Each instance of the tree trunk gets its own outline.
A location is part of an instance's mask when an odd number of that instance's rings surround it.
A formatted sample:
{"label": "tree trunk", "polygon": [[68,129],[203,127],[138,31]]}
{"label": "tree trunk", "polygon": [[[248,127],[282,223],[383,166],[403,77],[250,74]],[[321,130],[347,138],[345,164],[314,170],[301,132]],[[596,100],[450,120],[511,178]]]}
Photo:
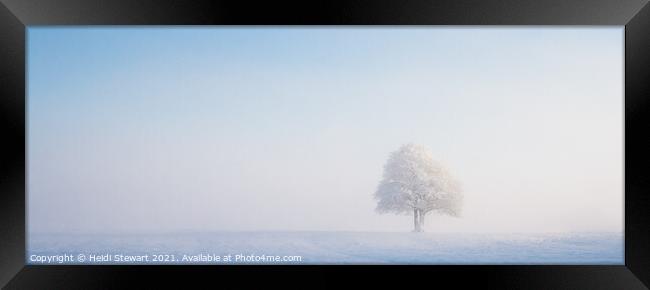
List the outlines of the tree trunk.
{"label": "tree trunk", "polygon": [[420,210],[418,209],[414,209],[414,228],[413,232],[421,232],[423,231],[422,228],[423,217]]}
{"label": "tree trunk", "polygon": [[421,210],[419,219],[422,231],[424,231],[425,220],[426,212],[422,212]]}
{"label": "tree trunk", "polygon": [[414,225],[414,227],[413,232],[417,232],[419,221],[418,223],[418,218],[417,209],[413,209]]}

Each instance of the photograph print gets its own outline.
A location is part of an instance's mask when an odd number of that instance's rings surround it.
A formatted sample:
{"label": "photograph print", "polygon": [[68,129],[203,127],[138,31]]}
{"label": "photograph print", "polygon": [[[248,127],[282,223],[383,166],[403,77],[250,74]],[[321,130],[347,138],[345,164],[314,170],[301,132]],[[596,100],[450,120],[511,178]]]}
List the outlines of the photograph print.
{"label": "photograph print", "polygon": [[623,26],[563,27],[412,26],[396,27],[188,27],[184,26],[136,27],[31,26],[27,28],[26,169],[27,189],[27,265],[90,264],[349,265],[544,265],[624,265],[623,93],[624,30]]}

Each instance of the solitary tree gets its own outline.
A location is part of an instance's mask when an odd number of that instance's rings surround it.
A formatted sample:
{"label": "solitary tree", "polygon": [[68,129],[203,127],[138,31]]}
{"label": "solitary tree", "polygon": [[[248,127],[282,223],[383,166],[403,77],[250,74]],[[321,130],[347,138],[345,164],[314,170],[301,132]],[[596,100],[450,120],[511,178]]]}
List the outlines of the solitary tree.
{"label": "solitary tree", "polygon": [[374,196],[378,201],[376,209],[379,213],[389,213],[404,214],[413,213],[414,221],[414,233],[423,231],[425,216],[430,212],[459,217],[462,204],[462,196],[460,185],[444,166],[433,160],[431,153],[423,146],[408,143],[392,153],[384,167],[383,177]]}

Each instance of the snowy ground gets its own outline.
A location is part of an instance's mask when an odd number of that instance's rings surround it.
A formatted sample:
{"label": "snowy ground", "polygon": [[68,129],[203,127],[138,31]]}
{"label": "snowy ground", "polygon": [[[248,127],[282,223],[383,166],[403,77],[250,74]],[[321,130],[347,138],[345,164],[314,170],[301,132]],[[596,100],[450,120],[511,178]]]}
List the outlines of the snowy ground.
{"label": "snowy ground", "polygon": [[[75,235],[33,234],[29,236],[27,263],[42,264],[33,260],[41,257],[67,254],[74,257],[63,264],[197,264],[196,261],[182,261],[183,257],[191,258],[200,255],[224,256],[231,255],[301,256],[301,262],[279,262],[261,261],[253,264],[485,264],[624,264],[623,237],[621,233],[526,234],[472,234],[345,232],[215,232],[211,233],[188,233],[145,235]],[[120,259],[148,255],[148,261],[116,262],[113,255],[124,255]],[[113,261],[101,262],[88,262],[89,255],[110,256]],[[152,262],[152,255],[170,255],[162,258],[168,260],[172,256],[174,261]],[[205,264],[241,264],[245,261],[198,262]],[[78,260],[79,255],[85,256],[84,263]],[[59,264],[54,259],[48,264]]]}

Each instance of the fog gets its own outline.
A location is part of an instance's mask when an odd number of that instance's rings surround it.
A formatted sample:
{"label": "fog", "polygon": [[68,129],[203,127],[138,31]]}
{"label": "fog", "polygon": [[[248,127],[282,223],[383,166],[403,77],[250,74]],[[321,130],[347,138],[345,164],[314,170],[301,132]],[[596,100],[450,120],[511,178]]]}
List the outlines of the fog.
{"label": "fog", "polygon": [[28,231],[33,232],[157,232],[230,230],[411,231],[412,216],[376,214],[373,196],[390,153],[409,141],[427,146],[462,182],[465,200],[462,218],[427,215],[426,230],[430,232],[520,232],[623,231],[623,27],[569,28],[452,28],[175,28],[28,28]]}

